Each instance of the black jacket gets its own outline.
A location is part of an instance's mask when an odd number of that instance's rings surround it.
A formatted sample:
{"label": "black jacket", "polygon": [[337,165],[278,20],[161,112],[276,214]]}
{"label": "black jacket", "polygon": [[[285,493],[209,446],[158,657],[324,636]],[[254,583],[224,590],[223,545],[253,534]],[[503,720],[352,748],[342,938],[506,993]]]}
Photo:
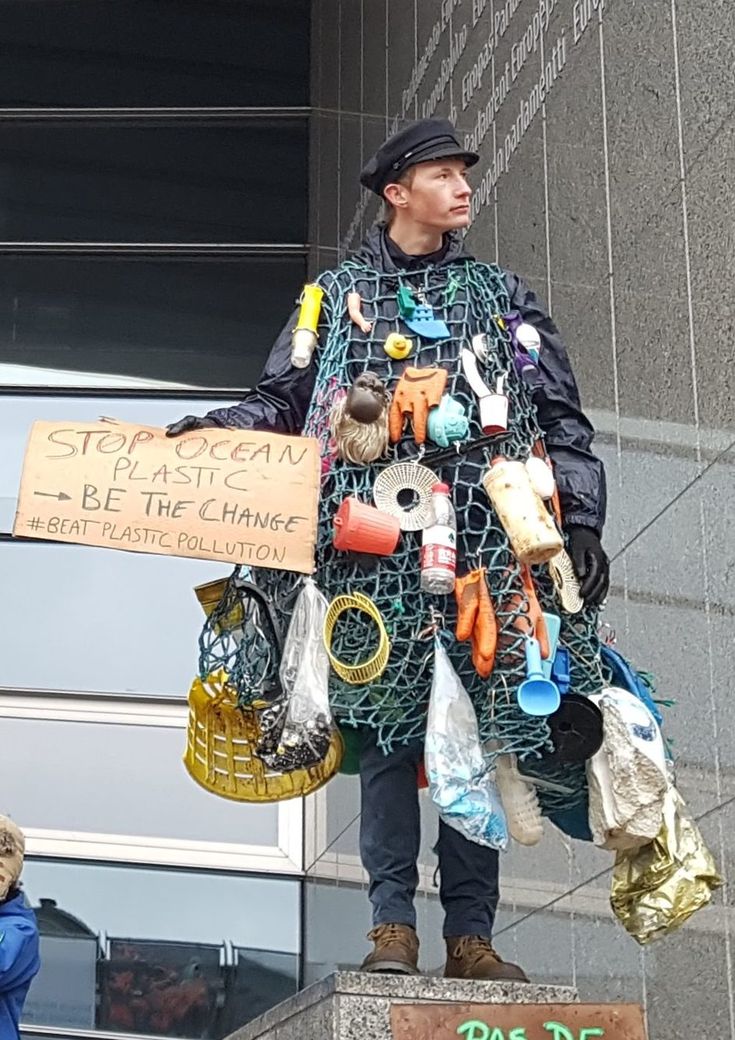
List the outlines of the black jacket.
{"label": "black jacket", "polygon": [[[606,514],[606,484],[603,463],[590,451],[595,431],[581,408],[578,390],[567,353],[558,330],[538,298],[519,276],[504,270],[510,309],[520,312],[524,320],[537,328],[541,337],[540,368],[541,378],[533,394],[539,424],[544,434],[547,450],[553,462],[565,523],[589,526],[601,534]],[[268,429],[287,434],[298,434],[303,426],[315,384],[316,364],[301,370],[290,365],[291,336],[299,308],[293,312],[273,346],[258,384],[237,405],[208,412],[207,419],[217,426],[256,429]],[[389,251],[385,227],[375,224],[356,255],[379,271],[388,272],[396,270],[395,249]],[[467,256],[457,235],[449,235],[446,250],[436,266]],[[427,258],[417,258],[417,262],[425,263]]]}

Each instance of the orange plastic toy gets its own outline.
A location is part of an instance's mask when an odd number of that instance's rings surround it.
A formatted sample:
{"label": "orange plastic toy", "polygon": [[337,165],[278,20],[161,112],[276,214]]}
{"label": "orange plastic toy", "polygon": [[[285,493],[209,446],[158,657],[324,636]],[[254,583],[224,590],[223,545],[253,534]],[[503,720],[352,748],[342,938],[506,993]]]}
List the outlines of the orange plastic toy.
{"label": "orange plastic toy", "polygon": [[390,440],[394,443],[400,440],[404,427],[406,415],[412,415],[414,438],[417,444],[424,444],[426,437],[428,415],[431,408],[439,405],[447,383],[447,370],[440,368],[418,368],[407,366],[403,373],[394,393],[389,414],[389,428]]}

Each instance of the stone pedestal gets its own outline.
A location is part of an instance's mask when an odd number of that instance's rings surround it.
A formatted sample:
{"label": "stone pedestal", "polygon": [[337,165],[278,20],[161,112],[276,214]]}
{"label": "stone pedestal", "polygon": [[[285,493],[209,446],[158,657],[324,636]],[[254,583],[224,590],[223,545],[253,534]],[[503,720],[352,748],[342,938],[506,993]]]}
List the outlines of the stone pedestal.
{"label": "stone pedestal", "polygon": [[392,1004],[568,1004],[578,1002],[577,992],[573,987],[447,980],[441,978],[376,975],[354,972],[337,972],[309,987],[234,1033],[228,1040],[392,1040],[390,1009]]}

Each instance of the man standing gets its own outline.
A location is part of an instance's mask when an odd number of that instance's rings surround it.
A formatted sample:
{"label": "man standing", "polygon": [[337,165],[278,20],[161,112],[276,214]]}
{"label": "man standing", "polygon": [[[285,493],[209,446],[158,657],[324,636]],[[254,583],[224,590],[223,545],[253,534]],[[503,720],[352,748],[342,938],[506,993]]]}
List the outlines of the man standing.
{"label": "man standing", "polygon": [[31,982],[40,969],[38,927],[33,910],[26,905],[24,896],[18,886],[24,860],[25,840],[22,831],[8,818],[0,816],[0,1037],[9,1040],[20,1038],[19,1026],[22,1010]]}
{"label": "man standing", "polygon": [[[414,905],[420,833],[417,779],[431,678],[431,644],[421,635],[436,599],[420,589],[417,536],[404,531],[399,548],[391,556],[366,559],[333,549],[332,521],[340,502],[349,496],[369,501],[376,476],[387,467],[379,459],[359,466],[336,454],[329,423],[332,406],[362,376],[378,377],[393,396],[407,368],[389,348],[389,335],[414,330],[409,365],[439,374],[442,387],[468,418],[468,434],[460,444],[425,443],[415,419],[394,438],[393,461],[418,460],[451,488],[457,519],[457,571],[482,564],[507,650],[489,678],[478,675],[461,643],[449,649],[453,664],[475,704],[483,739],[498,739],[505,750],[540,750],[549,744],[545,721],[525,719],[511,698],[499,696],[522,677],[522,639],[512,644],[513,624],[527,607],[521,571],[482,487],[482,475],[496,456],[526,459],[542,445],[553,465],[567,543],[585,602],[582,625],[589,648],[595,645],[596,610],[608,590],[608,562],[600,542],[605,510],[605,482],[602,464],[590,451],[593,429],[581,410],[576,384],[559,334],[540,302],[518,277],[495,266],[477,262],[463,249],[460,231],[469,225],[471,191],[465,173],[479,158],[462,148],[449,121],[432,119],[414,122],[386,141],[362,171],[361,182],[385,201],[388,219],[374,224],[361,248],[336,269],[318,276],[324,299],[318,346],[308,368],[291,365],[291,333],[297,321],[295,312],[274,345],[257,387],[238,405],[183,419],[167,428],[171,437],[205,426],[265,429],[318,437],[324,459],[315,581],[328,596],[357,590],[370,597],[390,623],[392,646],[388,666],[379,681],[361,689],[331,678],[330,691],[336,720],[361,732],[360,775],[362,803],[360,853],[370,879],[374,948],[362,964],[367,971],[417,973],[418,945]],[[502,961],[490,943],[498,897],[498,851],[471,842],[442,821],[437,846],[441,879],[447,977],[528,981],[521,967]],[[510,407],[506,434],[498,438],[484,432],[460,356],[479,335],[481,368],[489,386],[502,385]],[[540,349],[534,387],[529,386],[514,361],[507,324],[499,316],[512,315],[538,330]],[[285,620],[296,577],[279,572],[257,571],[257,582],[272,597],[276,612]],[[591,651],[572,660],[573,687],[592,693],[601,685],[599,662]],[[438,603],[447,628],[457,618],[453,599]]]}

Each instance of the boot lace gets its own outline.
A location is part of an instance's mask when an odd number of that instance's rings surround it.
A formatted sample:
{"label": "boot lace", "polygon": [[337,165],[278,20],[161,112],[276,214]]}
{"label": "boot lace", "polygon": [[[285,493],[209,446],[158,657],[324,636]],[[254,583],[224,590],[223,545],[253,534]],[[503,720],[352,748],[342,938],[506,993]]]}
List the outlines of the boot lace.
{"label": "boot lace", "polygon": [[397,942],[405,942],[411,932],[407,933],[408,926],[389,923],[377,926],[368,933],[368,939],[374,942],[379,941],[383,941],[388,943]]}
{"label": "boot lace", "polygon": [[464,936],[459,939],[451,952],[454,959],[465,960],[472,968],[489,955],[496,961],[500,962],[500,958],[494,949],[489,939],[481,936]]}

